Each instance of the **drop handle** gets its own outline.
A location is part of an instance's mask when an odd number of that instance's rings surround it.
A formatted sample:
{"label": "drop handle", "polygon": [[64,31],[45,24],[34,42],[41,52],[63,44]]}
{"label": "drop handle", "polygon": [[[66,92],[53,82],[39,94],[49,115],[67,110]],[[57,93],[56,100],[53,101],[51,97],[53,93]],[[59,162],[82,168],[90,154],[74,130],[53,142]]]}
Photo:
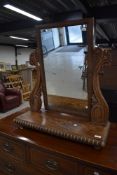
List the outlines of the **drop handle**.
{"label": "drop handle", "polygon": [[96,171],[92,174],[95,175],[100,175],[98,171],[97,173]]}
{"label": "drop handle", "polygon": [[58,170],[58,163],[56,161],[52,160],[46,160],[45,162],[45,166],[49,169],[54,171]]}
{"label": "drop handle", "polygon": [[13,147],[8,143],[4,143],[6,144],[3,144],[3,150],[7,152],[12,152],[13,151]]}
{"label": "drop handle", "polygon": [[8,173],[13,174],[15,171],[15,167],[10,163],[9,163],[5,165],[5,169],[6,169]]}

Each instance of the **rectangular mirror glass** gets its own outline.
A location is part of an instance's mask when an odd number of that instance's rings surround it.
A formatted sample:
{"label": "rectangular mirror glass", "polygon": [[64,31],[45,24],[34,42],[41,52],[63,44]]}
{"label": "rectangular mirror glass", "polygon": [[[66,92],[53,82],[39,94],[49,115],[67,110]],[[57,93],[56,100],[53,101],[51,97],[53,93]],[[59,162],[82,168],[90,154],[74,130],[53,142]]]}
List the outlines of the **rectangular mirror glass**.
{"label": "rectangular mirror glass", "polygon": [[41,30],[41,41],[43,54],[43,58],[45,74],[47,93],[48,102],[49,108],[54,108],[66,111],[66,110],[73,113],[81,112],[84,113],[87,111],[88,105],[87,107],[88,102],[87,83],[87,71],[88,67],[87,60],[87,51],[88,53],[87,46],[86,35],[87,25],[76,25],[74,26],[68,26],[56,28],[51,28],[47,29],[47,28]]}

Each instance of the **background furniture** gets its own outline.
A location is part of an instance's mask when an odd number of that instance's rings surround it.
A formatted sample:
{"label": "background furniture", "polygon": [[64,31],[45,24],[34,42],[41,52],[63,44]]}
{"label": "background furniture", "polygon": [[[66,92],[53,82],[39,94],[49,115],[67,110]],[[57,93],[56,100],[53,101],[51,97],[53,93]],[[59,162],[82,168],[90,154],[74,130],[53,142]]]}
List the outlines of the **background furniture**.
{"label": "background furniture", "polygon": [[117,90],[107,89],[102,89],[103,94],[109,106],[109,120],[112,122],[117,122]]}
{"label": "background furniture", "polygon": [[19,72],[19,73],[22,77],[23,81],[28,83],[30,86],[30,90],[34,89],[33,88],[33,77],[32,73],[34,69],[34,68],[30,66],[31,67],[24,68],[26,69],[21,69]]}
{"label": "background furniture", "polygon": [[2,63],[1,61],[0,66],[1,66],[0,69],[1,67],[0,72],[0,79],[4,81],[5,82],[7,78],[7,76],[12,75],[20,75],[22,78],[23,82],[27,82],[30,86],[30,89],[34,88],[33,87],[33,79],[32,75],[33,77],[32,73],[34,69],[34,67],[32,67],[29,65],[24,65],[26,64],[22,65],[18,65],[18,69],[16,69],[16,65],[12,65],[11,67],[11,65],[7,63]]}
{"label": "background furniture", "polygon": [[19,90],[13,89],[9,89],[5,88],[5,87],[1,82],[0,84],[0,111],[3,112],[4,112],[11,109],[16,107],[20,105],[22,100],[21,98],[21,94]]}
{"label": "background furniture", "polygon": [[105,67],[103,70],[104,74],[103,73],[101,77],[100,75],[100,81],[101,81],[100,85],[101,83],[101,88],[105,89],[116,90],[117,90],[117,83],[116,79],[117,71],[117,49],[113,49],[112,51],[112,55],[111,64],[109,67]]}
{"label": "background furniture", "polygon": [[[117,138],[117,131],[116,133],[117,128],[117,124],[111,124],[111,127],[107,144],[105,148],[100,150],[97,150],[89,146],[77,143],[62,139],[39,132],[33,130],[29,130],[24,128],[18,128],[12,120],[17,116],[15,114],[1,120],[0,121],[0,173],[3,175],[11,175],[9,174],[18,175],[76,175],[117,175]],[[27,109],[24,111],[22,111],[17,114],[18,115],[27,111]]]}
{"label": "background furniture", "polygon": [[3,72],[5,71],[5,63],[4,62],[0,62],[0,71]]}
{"label": "background furniture", "polygon": [[21,90],[23,100],[28,100],[29,98],[31,89],[30,84],[24,81],[21,75],[17,74],[13,75],[11,75],[7,76],[7,82],[5,84],[6,88],[7,87],[13,88],[20,89],[20,92]]}

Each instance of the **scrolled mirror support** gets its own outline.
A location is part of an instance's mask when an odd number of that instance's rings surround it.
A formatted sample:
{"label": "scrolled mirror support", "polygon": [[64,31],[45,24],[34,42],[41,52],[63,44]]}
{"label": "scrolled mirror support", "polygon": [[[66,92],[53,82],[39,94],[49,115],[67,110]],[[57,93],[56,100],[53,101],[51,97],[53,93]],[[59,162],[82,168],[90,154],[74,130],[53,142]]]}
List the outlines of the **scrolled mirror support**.
{"label": "scrolled mirror support", "polygon": [[108,122],[109,108],[107,103],[102,94],[100,87],[99,75],[104,66],[110,65],[111,61],[111,51],[110,49],[96,48],[94,50],[94,63],[95,61],[94,65],[93,78],[93,92],[92,101],[91,116],[91,120],[92,122],[104,125]]}
{"label": "scrolled mirror support", "polygon": [[40,69],[39,56],[39,50],[37,49],[33,51],[30,56],[30,64],[34,66],[35,66],[36,74],[36,81],[33,89],[30,95],[30,102],[29,100],[30,104],[30,107],[31,111],[35,112],[39,112],[41,108],[42,104],[41,96],[42,90],[42,84],[41,73]]}

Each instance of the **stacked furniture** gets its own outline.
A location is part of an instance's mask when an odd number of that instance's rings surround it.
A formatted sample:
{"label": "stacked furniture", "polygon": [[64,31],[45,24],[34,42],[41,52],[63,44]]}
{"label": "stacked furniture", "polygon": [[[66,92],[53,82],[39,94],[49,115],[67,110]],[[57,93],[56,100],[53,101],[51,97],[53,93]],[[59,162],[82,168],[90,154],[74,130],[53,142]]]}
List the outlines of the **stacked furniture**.
{"label": "stacked furniture", "polygon": [[5,84],[6,88],[7,87],[13,88],[20,89],[22,93],[22,97],[24,101],[25,100],[29,99],[30,93],[31,88],[30,90],[30,84],[26,82],[24,82],[22,76],[17,74],[14,75],[11,75],[7,76],[7,82]]}

